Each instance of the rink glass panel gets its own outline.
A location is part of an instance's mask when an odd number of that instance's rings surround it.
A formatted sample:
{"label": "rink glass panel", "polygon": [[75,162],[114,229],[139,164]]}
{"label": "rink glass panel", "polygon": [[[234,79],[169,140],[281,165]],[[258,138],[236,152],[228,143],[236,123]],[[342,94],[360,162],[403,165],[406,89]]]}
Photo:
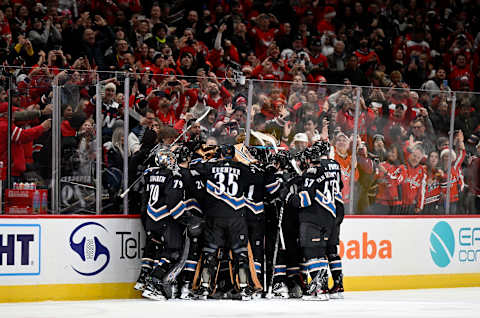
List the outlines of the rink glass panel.
{"label": "rink glass panel", "polygon": [[[25,130],[39,125],[48,118],[52,118],[52,114],[39,116],[35,113],[48,104],[52,104],[53,98],[51,88],[54,81],[54,74],[47,75],[42,71],[31,74],[25,80],[20,80],[24,75],[17,76],[19,81],[16,85],[14,70],[11,71],[12,76],[5,76],[2,86],[5,91],[4,117],[5,125],[2,135],[4,148],[2,148],[3,155],[2,164],[2,212],[10,214],[36,214],[47,213],[51,207],[49,186],[51,182],[52,172],[51,156],[52,152],[52,130],[45,131],[40,137],[35,140],[26,142],[24,139],[26,135]],[[8,107],[12,110],[11,115],[13,119],[18,108],[23,108],[26,104],[30,105],[27,95],[36,103],[26,109],[34,116],[25,121],[17,120],[14,125],[12,119],[11,138],[11,171],[8,171],[8,125]],[[42,104],[41,108],[38,104]]]}
{"label": "rink glass panel", "polygon": [[[346,204],[346,214],[466,214],[477,213],[478,154],[479,122],[475,107],[479,103],[480,94],[470,92],[432,91],[367,87],[358,87],[350,85],[310,84],[298,77],[289,82],[247,79],[240,84],[238,80],[216,78],[226,91],[220,93],[225,103],[200,122],[201,137],[217,145],[243,143],[249,134],[251,146],[260,144],[253,136],[255,132],[264,133],[276,142],[275,147],[270,142],[262,141],[270,153],[287,146],[292,152],[296,152],[304,139],[310,144],[324,133],[323,128],[328,122],[327,137],[335,149],[347,145],[346,160],[342,167],[346,190],[342,193]],[[128,126],[110,121],[104,130],[102,114],[106,82],[114,78],[116,83],[115,102],[119,104],[120,118],[123,117],[124,94],[134,94],[135,81],[141,80],[143,74],[130,75],[130,81],[125,80],[126,74],[122,72],[94,74],[83,72],[69,72],[60,76],[36,76],[21,93],[39,97],[45,94],[45,102],[54,105],[52,129],[45,133],[33,143],[31,160],[22,176],[12,176],[10,184],[3,182],[4,189],[34,184],[37,189],[48,190],[47,203],[36,200],[35,206],[48,208],[48,213],[75,214],[122,213],[136,214],[141,212],[139,208],[130,206],[131,198],[127,202],[120,198],[120,193],[128,187],[130,180],[126,182],[124,177],[128,170],[124,155],[126,139],[136,123],[133,119]],[[424,154],[420,162],[426,170],[425,184],[427,208],[421,211],[409,210],[403,207],[389,211],[377,209],[379,188],[384,181],[381,175],[382,162],[388,161],[388,150],[395,146],[398,150],[399,164],[407,164],[413,145],[423,149]],[[200,94],[198,101],[190,105],[188,98],[184,116],[191,112],[197,118],[204,113],[209,105],[207,96]],[[190,77],[162,78],[157,76],[156,81],[182,80],[185,92],[207,83],[204,78]],[[63,128],[66,105],[71,105],[72,116],[68,122],[77,133],[76,137],[63,135],[70,130]],[[438,182],[442,184],[436,206],[428,206]],[[465,156],[461,152],[460,131],[464,134]],[[113,164],[107,153],[112,149],[116,155]],[[89,110],[86,117],[78,112],[85,107]],[[248,112],[252,117],[250,131],[247,123]],[[101,100],[98,119],[96,97]],[[440,157],[445,148],[453,150],[451,157],[446,152]],[[112,128],[118,130],[114,145]],[[4,87],[10,87],[9,78],[5,79]],[[6,210],[4,190],[2,212]],[[348,182],[350,175],[356,179],[353,183]],[[420,125],[415,117],[424,117]],[[102,129],[97,129],[97,122],[102,122]],[[459,157],[463,160],[460,164],[454,165]],[[438,163],[434,166],[435,160],[430,157],[438,157]],[[20,91],[13,85],[12,90]],[[5,161],[5,180],[7,174]]]}
{"label": "rink glass panel", "polygon": [[97,81],[95,75],[82,72],[70,72],[59,78],[58,84],[59,92],[58,106],[60,110],[61,126],[61,136],[58,147],[59,153],[53,159],[59,163],[59,176],[54,180],[53,187],[58,183],[58,210],[53,213],[66,214],[95,214],[95,172],[96,150],[95,144],[96,140],[96,128],[95,108],[96,92],[95,85]]}

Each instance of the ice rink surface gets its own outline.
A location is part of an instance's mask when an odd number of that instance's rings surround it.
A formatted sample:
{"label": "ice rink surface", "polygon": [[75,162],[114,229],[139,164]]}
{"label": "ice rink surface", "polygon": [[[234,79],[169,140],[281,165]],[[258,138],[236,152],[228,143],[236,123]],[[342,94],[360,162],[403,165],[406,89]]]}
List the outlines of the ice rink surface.
{"label": "ice rink surface", "polygon": [[437,318],[446,317],[480,317],[480,288],[457,288],[453,289],[436,289],[362,292],[346,292],[344,300],[332,300],[327,302],[294,300],[257,300],[246,302],[227,300],[189,301],[178,300],[158,302],[140,299],[88,301],[49,302],[29,303],[14,303],[0,304],[0,317],[5,318],[91,318],[95,317],[110,318],[138,318],[149,317],[172,318],[187,317],[191,318],[210,317],[220,317],[224,318],[237,317],[241,318],[256,317],[280,318],[285,317],[306,317],[310,318],[327,317],[337,318],[342,317],[427,317]]}

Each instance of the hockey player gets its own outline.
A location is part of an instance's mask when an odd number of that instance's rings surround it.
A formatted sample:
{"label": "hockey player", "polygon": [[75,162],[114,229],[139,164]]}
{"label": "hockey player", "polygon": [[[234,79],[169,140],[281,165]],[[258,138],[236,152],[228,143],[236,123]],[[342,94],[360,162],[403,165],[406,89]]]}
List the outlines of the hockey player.
{"label": "hockey player", "polygon": [[181,177],[177,170],[175,158],[170,150],[162,149],[156,154],[155,161],[157,166],[146,170],[145,174],[147,189],[149,196],[147,207],[147,216],[146,224],[147,238],[144,256],[153,260],[153,265],[151,271],[146,279],[146,286],[141,296],[155,300],[162,300],[173,297],[172,283],[174,278],[170,279],[170,275],[177,266],[180,259],[183,239],[182,234],[185,224],[191,236],[196,236],[201,224],[200,220],[185,211],[184,199],[184,189]]}
{"label": "hockey player", "polygon": [[[256,164],[250,164],[250,168],[252,177],[245,200],[245,204],[247,209],[246,214],[249,241],[251,246],[254,261],[255,273],[251,273],[253,277],[258,278],[262,273],[262,266],[264,258],[265,224],[265,205],[264,201],[268,202],[272,200],[272,196],[277,192],[281,185],[281,179],[275,176],[276,167],[267,163],[264,169]],[[253,297],[258,298],[260,290],[255,290]],[[258,286],[259,282],[252,284]]]}
{"label": "hockey player", "polygon": [[[334,203],[336,210],[335,226],[333,228],[331,236],[327,243],[327,257],[330,270],[332,276],[333,284],[332,288],[329,289],[329,295],[330,299],[342,299],[344,298],[343,294],[344,290],[343,285],[343,276],[342,263],[341,258],[338,253],[338,246],[340,242],[340,228],[344,218],[344,204],[342,198],[341,190],[334,194]],[[340,189],[342,186],[341,179],[340,181]]]}
{"label": "hockey player", "polygon": [[[186,211],[199,218],[203,218],[203,214],[201,208],[201,203],[204,196],[204,185],[200,178],[199,174],[196,170],[188,168],[192,157],[192,152],[187,146],[183,145],[176,148],[174,151],[182,181],[185,189],[184,203]],[[201,251],[200,238],[200,231],[198,231],[198,235],[190,238],[190,243],[188,256],[181,277],[180,295],[178,296],[182,299],[189,299],[193,296],[192,285]]]}
{"label": "hockey player", "polygon": [[222,145],[220,149],[220,159],[198,164],[194,167],[202,177],[206,188],[205,207],[206,226],[204,232],[204,245],[202,253],[202,266],[199,291],[200,298],[205,299],[213,292],[216,286],[214,285],[218,266],[217,252],[220,247],[226,247],[231,249],[233,256],[235,279],[238,283],[242,300],[250,300],[247,288],[248,284],[248,232],[244,209],[245,201],[244,196],[248,195],[251,177],[250,168],[232,160],[236,149],[230,145]]}
{"label": "hockey player", "polygon": [[312,146],[311,161],[311,167],[302,176],[302,182],[297,194],[289,193],[286,197],[286,201],[290,206],[299,210],[299,224],[300,244],[303,255],[305,280],[307,284],[303,296],[304,300],[328,300],[328,275],[327,244],[332,238],[332,234],[336,225],[336,214],[335,195],[341,192],[342,187],[340,166],[335,160],[327,159],[330,152],[330,146],[328,142],[322,141]]}
{"label": "hockey player", "polygon": [[[302,283],[300,280],[300,269],[299,264],[301,260],[298,243],[298,214],[290,206],[287,211],[283,213],[282,219],[281,230],[279,234],[280,243],[276,261],[273,272],[273,289],[272,287],[273,296],[277,298],[300,298],[302,295]],[[287,191],[295,192],[297,184],[301,178],[292,166],[292,158],[289,152],[281,151],[275,154],[272,161],[278,171],[277,175],[281,177],[283,181],[281,192]],[[277,229],[278,221],[275,217],[273,221],[275,227],[271,227],[273,234],[281,229]],[[281,202],[276,202],[276,208],[278,214]],[[301,164],[301,160],[297,160],[297,165]],[[301,157],[298,152],[296,158]],[[276,238],[270,235],[269,238]]]}

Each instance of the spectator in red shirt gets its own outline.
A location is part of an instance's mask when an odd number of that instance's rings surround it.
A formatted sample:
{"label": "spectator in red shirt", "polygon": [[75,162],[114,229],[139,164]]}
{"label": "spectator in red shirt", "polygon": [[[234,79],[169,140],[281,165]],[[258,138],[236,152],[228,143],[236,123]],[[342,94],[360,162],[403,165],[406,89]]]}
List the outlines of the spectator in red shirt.
{"label": "spectator in red shirt", "polygon": [[369,48],[369,42],[367,34],[363,34],[360,39],[359,43],[359,47],[354,53],[358,58],[358,63],[360,68],[366,72],[367,76],[374,70],[376,66],[380,64],[380,60],[378,56],[375,51]]}
{"label": "spectator in red shirt", "polygon": [[323,64],[324,68],[327,69],[329,65],[327,59],[327,57],[321,53],[322,48],[322,44],[320,39],[316,39],[311,43],[310,58],[310,62],[314,65]]}
{"label": "spectator in red shirt", "polygon": [[[222,120],[225,115],[225,105],[230,102],[232,97],[230,93],[223,85],[218,82],[215,76],[215,81],[209,81],[207,88],[207,95],[205,100],[205,104],[217,110],[218,114],[218,120]],[[209,75],[214,75],[213,73]]]}
{"label": "spectator in red shirt", "polygon": [[419,213],[423,210],[425,202],[426,184],[427,172],[425,167],[421,163],[425,155],[423,148],[419,145],[414,147],[414,148],[406,164],[405,163],[406,171],[405,178],[402,187],[402,195],[403,213],[408,214]]}
{"label": "spectator in red shirt", "polygon": [[471,69],[470,65],[467,65],[465,55],[459,54],[456,58],[456,62],[454,67],[453,67],[451,72],[449,78],[450,85],[453,90],[460,90],[462,87],[462,81],[468,82],[468,90],[473,90],[474,84],[474,75]]}
{"label": "spectator in red shirt", "polygon": [[[19,177],[26,171],[26,162],[24,150],[24,145],[32,142],[51,128],[51,119],[49,119],[36,126],[31,128],[25,129],[18,127],[12,122],[11,131],[12,146],[11,150],[12,156],[12,176]],[[5,171],[7,167],[7,139],[8,123],[5,115],[0,118],[0,133],[3,138],[0,138],[0,160],[4,163]]]}
{"label": "spectator in red shirt", "polygon": [[262,13],[254,19],[252,19],[256,25],[250,30],[251,34],[255,41],[255,52],[258,58],[262,61],[266,56],[267,50],[274,40],[276,35],[279,31],[276,27],[278,21],[273,14],[266,14]]}

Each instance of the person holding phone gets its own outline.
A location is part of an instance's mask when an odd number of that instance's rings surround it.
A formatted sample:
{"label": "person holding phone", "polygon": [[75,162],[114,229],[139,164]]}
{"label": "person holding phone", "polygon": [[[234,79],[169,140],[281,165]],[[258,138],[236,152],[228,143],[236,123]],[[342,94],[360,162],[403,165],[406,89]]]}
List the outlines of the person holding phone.
{"label": "person holding phone", "polygon": [[421,87],[422,90],[430,91],[429,94],[434,95],[438,95],[440,91],[451,91],[447,77],[447,72],[445,68],[443,67],[439,67],[435,72],[435,77],[423,83]]}

